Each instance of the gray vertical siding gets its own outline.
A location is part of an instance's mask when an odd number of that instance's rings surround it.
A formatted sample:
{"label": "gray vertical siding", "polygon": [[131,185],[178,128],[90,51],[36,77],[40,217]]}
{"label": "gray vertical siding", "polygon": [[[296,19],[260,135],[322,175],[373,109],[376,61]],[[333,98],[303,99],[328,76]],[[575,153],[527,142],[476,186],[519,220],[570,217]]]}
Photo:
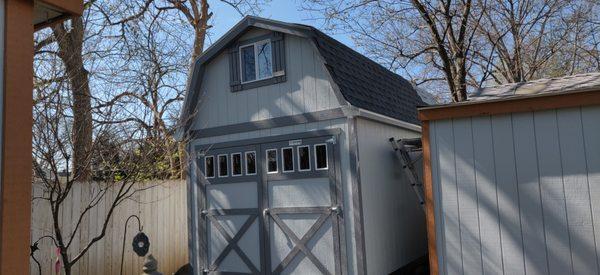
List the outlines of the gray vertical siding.
{"label": "gray vertical siding", "polygon": [[400,164],[391,147],[388,140],[390,137],[399,138],[412,138],[419,137],[420,133],[384,124],[370,120],[358,118],[356,124],[359,152],[360,182],[361,186],[367,269],[367,274],[388,274],[416,259],[426,254],[427,249],[424,213],[419,204],[415,194],[402,172]]}
{"label": "gray vertical siding", "polygon": [[441,274],[595,274],[599,273],[598,254],[600,226],[600,106],[501,115],[432,121],[430,127],[432,162],[432,174],[436,207],[436,227]]}
{"label": "gray vertical siding", "polygon": [[[314,47],[308,39],[291,35],[285,35],[286,58],[286,82],[235,92],[230,92],[228,53],[223,52],[207,65],[202,82],[200,104],[194,124],[194,129],[201,129],[247,122],[332,109],[340,106],[329,80],[323,63]],[[264,34],[264,30],[260,32],[255,30],[248,33],[243,39],[258,35]]]}

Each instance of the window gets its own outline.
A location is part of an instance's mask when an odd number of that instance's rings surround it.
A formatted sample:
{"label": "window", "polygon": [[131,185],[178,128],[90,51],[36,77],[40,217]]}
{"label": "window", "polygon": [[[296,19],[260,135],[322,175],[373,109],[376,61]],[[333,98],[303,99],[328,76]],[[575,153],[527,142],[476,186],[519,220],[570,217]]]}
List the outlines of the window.
{"label": "window", "polygon": [[254,45],[252,45],[241,48],[241,60],[243,76],[242,81],[245,82],[252,81],[256,79],[256,73],[255,58]]}
{"label": "window", "polygon": [[306,171],[310,170],[310,153],[309,146],[299,146],[298,148],[297,146],[298,154],[299,171]]}
{"label": "window", "polygon": [[227,155],[219,155],[218,158],[218,173],[219,177],[227,177],[228,175],[228,166]]}
{"label": "window", "polygon": [[264,79],[272,76],[272,61],[271,44],[269,40],[260,42],[256,45],[257,49],[257,55],[258,79]]}
{"label": "window", "polygon": [[245,153],[246,161],[246,175],[256,175],[256,153],[254,152],[247,152]]}
{"label": "window", "polygon": [[232,176],[241,176],[242,174],[242,166],[241,168],[242,162],[241,157],[241,153],[233,153],[235,154],[231,154],[231,162],[232,172]]}
{"label": "window", "polygon": [[324,170],[328,169],[327,144],[318,144],[314,146],[315,152],[315,169],[318,170]]}
{"label": "window", "polygon": [[214,169],[214,156],[206,156],[204,160],[204,173],[206,178],[214,178],[215,174]]}
{"label": "window", "polygon": [[294,171],[293,151],[294,150],[290,147],[286,148],[282,148],[282,157],[283,169],[282,167],[283,172],[290,172]]}
{"label": "window", "polygon": [[275,149],[270,149],[266,151],[267,163],[267,173],[277,173],[278,169],[277,164],[278,160],[277,157],[277,150]]}
{"label": "window", "polygon": [[264,40],[248,45],[242,46],[240,49],[240,53],[242,77],[242,83],[265,79],[273,76],[272,51],[270,40]]}

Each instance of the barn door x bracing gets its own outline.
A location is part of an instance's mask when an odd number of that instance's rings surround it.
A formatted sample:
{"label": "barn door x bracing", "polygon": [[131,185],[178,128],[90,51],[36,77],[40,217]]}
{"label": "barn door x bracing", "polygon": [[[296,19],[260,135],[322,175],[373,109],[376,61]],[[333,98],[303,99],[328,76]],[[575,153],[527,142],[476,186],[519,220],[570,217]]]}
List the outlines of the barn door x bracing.
{"label": "barn door x bracing", "polygon": [[342,222],[340,187],[336,174],[336,144],[334,136],[325,136],[227,148],[210,149],[201,155],[199,169],[205,173],[203,206],[207,207],[202,210],[204,226],[201,230],[206,245],[204,259],[206,273],[251,274],[341,274],[340,226]]}

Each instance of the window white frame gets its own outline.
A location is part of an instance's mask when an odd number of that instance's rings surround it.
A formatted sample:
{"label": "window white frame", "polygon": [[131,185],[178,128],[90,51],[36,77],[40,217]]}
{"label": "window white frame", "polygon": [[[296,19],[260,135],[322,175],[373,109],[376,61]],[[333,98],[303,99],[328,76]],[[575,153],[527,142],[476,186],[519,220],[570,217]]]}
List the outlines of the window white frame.
{"label": "window white frame", "polygon": [[[328,148],[326,143],[321,143],[319,144],[315,144],[313,145],[314,151],[314,164],[315,170],[329,170]],[[319,146],[325,146],[325,162],[326,166],[323,168],[319,168],[318,166],[317,147]]]}
{"label": "window white frame", "polygon": [[228,159],[227,161],[228,155],[226,154],[220,154],[218,155],[217,156],[217,176],[220,178],[224,178],[229,176],[229,167],[227,167],[227,175],[221,175],[221,163],[220,158],[225,156],[226,160],[225,162],[227,166],[228,164]]}
{"label": "window white frame", "polygon": [[[278,173],[278,168],[279,164],[278,159],[278,154],[277,149],[268,149],[266,150],[265,151],[265,157],[266,163],[265,163],[267,174],[274,174]],[[276,164],[275,171],[269,171],[269,152],[271,152],[274,151],[275,153],[275,162]]]}
{"label": "window white frame", "polygon": [[[232,177],[236,177],[243,176],[243,163],[242,154],[239,152],[235,153],[231,153],[230,157],[231,175]],[[240,159],[240,173],[238,174],[234,174],[234,155],[239,155]]]}
{"label": "window white frame", "polygon": [[[294,151],[292,147],[283,147],[282,149],[281,147],[282,163],[281,161],[282,167],[282,172],[285,173],[290,173],[295,171],[294,162],[294,155],[293,151]],[[290,170],[285,170],[285,159],[284,150],[285,150],[287,149],[291,150],[292,154],[291,158],[292,164],[292,169]]]}
{"label": "window white frame", "polygon": [[[256,175],[257,173],[257,162],[256,151],[248,151],[244,153],[244,166],[246,175]],[[249,173],[248,170],[248,155],[251,155],[249,154],[254,154],[254,173]]]}
{"label": "window white frame", "polygon": [[[297,146],[297,155],[298,171],[303,172],[312,170],[311,169],[311,159],[310,146],[308,145],[304,145],[300,146]],[[308,168],[306,169],[302,169],[301,164],[300,155],[300,148],[307,148],[308,156]]]}
{"label": "window white frame", "polygon": [[[215,170],[215,158],[212,154],[211,156],[205,156],[204,159],[204,174],[205,178],[215,178],[216,173]],[[212,165],[213,165],[212,169],[213,174],[212,176],[208,176],[207,169],[207,159],[210,159],[208,158],[212,158]]]}
{"label": "window white frame", "polygon": [[[274,77],[272,68],[273,64],[273,59],[271,55],[271,71],[269,76],[263,78],[259,78],[258,57],[258,44],[271,43],[271,39],[265,39],[256,42],[242,45],[238,48],[240,69],[240,83],[243,84],[254,82],[267,79]],[[242,48],[253,47],[254,55],[255,76],[255,80],[244,81],[244,67],[242,55]],[[271,52],[274,50],[271,48]]]}

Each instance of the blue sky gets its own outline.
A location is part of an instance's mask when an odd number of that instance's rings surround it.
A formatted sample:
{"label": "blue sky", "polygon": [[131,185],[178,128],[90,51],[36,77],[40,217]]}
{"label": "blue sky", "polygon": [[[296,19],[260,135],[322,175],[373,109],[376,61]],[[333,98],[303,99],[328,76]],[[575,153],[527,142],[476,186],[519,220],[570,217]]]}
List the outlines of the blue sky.
{"label": "blue sky", "polygon": [[[323,21],[314,19],[319,14],[310,14],[309,12],[300,10],[302,0],[272,0],[263,10],[258,16],[293,23],[300,23],[316,27],[324,31]],[[211,9],[214,12],[211,33],[210,42],[215,41],[219,38],[239,21],[242,17],[235,10],[219,1],[210,1]],[[329,34],[339,41],[353,48],[355,48],[353,43],[349,35],[341,34]]]}

